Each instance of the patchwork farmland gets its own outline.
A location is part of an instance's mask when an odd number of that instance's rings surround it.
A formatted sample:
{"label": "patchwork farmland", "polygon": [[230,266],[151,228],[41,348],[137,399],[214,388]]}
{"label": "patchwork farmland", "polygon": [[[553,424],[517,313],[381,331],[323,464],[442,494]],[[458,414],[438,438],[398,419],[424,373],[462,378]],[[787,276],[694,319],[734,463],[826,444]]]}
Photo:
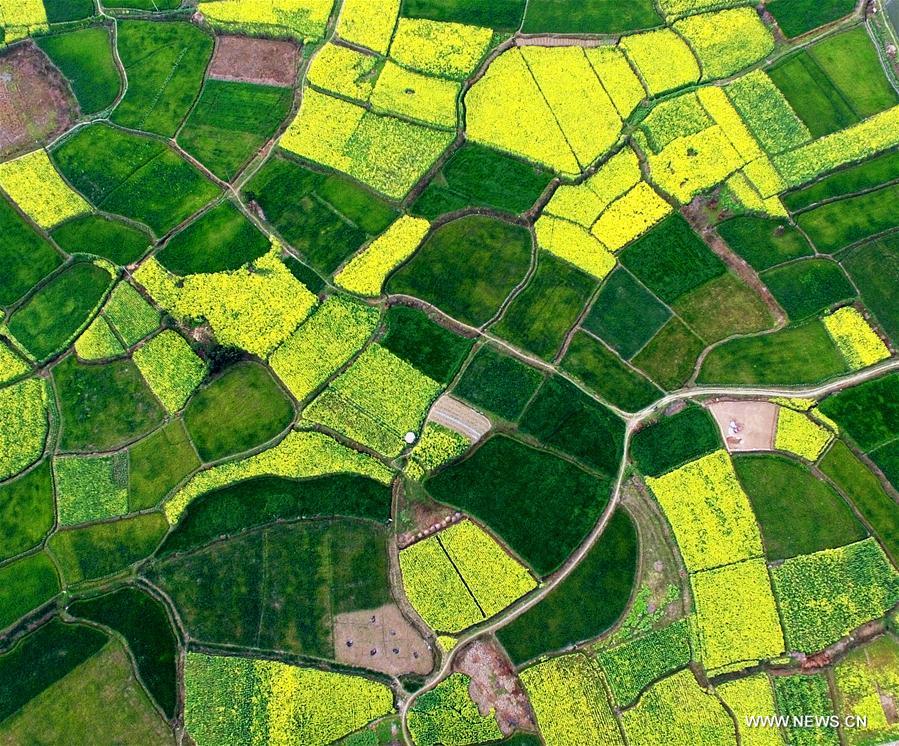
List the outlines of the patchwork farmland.
{"label": "patchwork farmland", "polygon": [[899,39],[882,0],[57,0],[0,1],[0,744],[239,745],[778,746],[887,744],[899,739]]}

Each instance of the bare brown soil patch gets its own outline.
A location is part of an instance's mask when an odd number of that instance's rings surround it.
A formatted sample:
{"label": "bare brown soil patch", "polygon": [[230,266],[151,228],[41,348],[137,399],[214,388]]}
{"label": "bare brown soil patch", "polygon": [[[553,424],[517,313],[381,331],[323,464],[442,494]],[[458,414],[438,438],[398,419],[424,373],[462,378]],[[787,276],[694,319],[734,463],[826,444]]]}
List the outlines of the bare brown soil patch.
{"label": "bare brown soil patch", "polygon": [[507,735],[516,730],[537,730],[528,699],[511,662],[492,639],[479,639],[471,643],[458,653],[454,661],[454,669],[471,677],[469,693],[482,715],[488,715],[493,709],[502,734]]}
{"label": "bare brown soil patch", "polygon": [[778,407],[770,402],[758,401],[725,401],[714,401],[707,406],[715,419],[727,448],[730,452],[753,451],[769,451],[773,449],[776,428]]}
{"label": "bare brown soil patch", "polygon": [[478,441],[490,430],[491,426],[489,419],[462,402],[447,394],[443,394],[435,403],[428,416],[428,420],[436,422],[457,432],[469,438],[474,442]]}
{"label": "bare brown soil patch", "polygon": [[435,504],[427,504],[419,502],[414,502],[409,506],[416,529],[398,534],[397,541],[400,548],[404,548],[461,520],[462,516],[461,512]]}
{"label": "bare brown soil patch", "polygon": [[392,675],[413,674],[425,675],[433,669],[433,654],[418,631],[404,617],[398,607],[393,604],[388,604],[376,609],[339,614],[335,616],[333,632],[336,660],[341,663],[370,669]]}
{"label": "bare brown soil patch", "polygon": [[0,158],[34,149],[35,145],[43,145],[69,128],[79,117],[78,107],[66,82],[44,53],[29,40],[0,55]]}
{"label": "bare brown soil patch", "polygon": [[293,87],[297,78],[299,49],[293,42],[272,40],[238,36],[219,36],[216,42],[215,51],[208,72],[209,77],[222,80],[255,83],[278,86]]}

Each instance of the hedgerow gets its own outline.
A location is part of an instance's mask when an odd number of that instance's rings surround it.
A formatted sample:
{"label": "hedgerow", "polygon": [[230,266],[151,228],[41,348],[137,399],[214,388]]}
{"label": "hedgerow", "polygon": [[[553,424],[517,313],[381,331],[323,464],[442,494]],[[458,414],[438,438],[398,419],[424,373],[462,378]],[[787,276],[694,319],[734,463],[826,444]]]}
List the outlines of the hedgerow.
{"label": "hedgerow", "polygon": [[432,535],[400,551],[399,558],[404,592],[414,609],[431,628],[437,631],[454,633],[465,629],[483,620],[485,616],[478,606],[444,551],[437,537]]}
{"label": "hedgerow", "polygon": [[763,552],[759,531],[750,502],[738,481],[727,453],[721,449],[685,465],[661,477],[646,479],[647,484],[661,505],[671,525],[688,570],[692,572],[720,566],[746,559],[762,556]]}
{"label": "hedgerow", "polygon": [[309,41],[323,37],[334,0],[202,0],[198,5],[198,10],[210,25],[226,31],[265,35],[286,35]]}
{"label": "hedgerow", "polygon": [[784,96],[767,75],[762,70],[755,70],[729,83],[725,88],[726,93],[754,135],[767,152],[772,154],[799,147],[811,140],[811,135],[807,127],[797,116]]}
{"label": "hedgerow", "polygon": [[502,610],[537,586],[535,579],[527,569],[504,550],[495,539],[471,521],[463,520],[441,531],[437,536],[445,551],[486,616],[490,617]]}
{"label": "hedgerow", "polygon": [[788,649],[812,653],[827,647],[863,624],[879,617],[899,601],[899,576],[874,538],[869,538],[846,546],[791,558],[772,568],[773,585],[781,611]]}
{"label": "hedgerow", "polygon": [[697,82],[700,77],[700,69],[693,53],[683,39],[670,29],[664,28],[623,37],[619,44],[637,68],[650,95],[655,96]]}
{"label": "hedgerow", "polygon": [[290,665],[275,661],[236,657],[215,656],[189,652],[185,664],[185,727],[195,743],[213,746],[235,744],[277,744],[300,743],[315,746],[329,744],[393,710],[393,698],[389,687],[362,677]]}
{"label": "hedgerow", "polygon": [[97,316],[91,324],[81,335],[75,343],[74,348],[78,357],[83,360],[98,360],[115,357],[124,353],[124,349],[107,322],[102,316]]}
{"label": "hedgerow", "polygon": [[788,186],[795,187],[813,179],[818,175],[883,151],[899,144],[899,106],[894,106],[855,125],[818,139],[799,147],[774,156],[774,165]]}
{"label": "hedgerow", "polygon": [[206,375],[206,364],[198,357],[180,334],[171,330],[165,330],[134,352],[134,361],[152,390],[170,413],[180,411],[190,396]]}
{"label": "hedgerow", "polygon": [[585,48],[584,52],[613,102],[622,118],[628,117],[636,107],[646,96],[646,90],[632,68],[623,52],[615,47],[603,45],[598,47]]}
{"label": "hedgerow", "polygon": [[693,673],[688,669],[679,672],[655,684],[643,694],[634,707],[622,713],[622,722],[628,742],[649,746],[722,746],[737,743],[733,721],[716,697],[699,686]]}
{"label": "hedgerow", "polygon": [[690,16],[674,23],[674,29],[686,39],[699,59],[704,79],[724,78],[762,59],[774,49],[774,38],[754,8],[743,7]]}
{"label": "hedgerow", "polygon": [[88,456],[56,458],[53,463],[56,485],[58,519],[61,525],[73,525],[124,514],[128,512],[128,455],[123,452],[110,456]]}
{"label": "hedgerow", "polygon": [[390,56],[404,66],[424,73],[462,80],[470,76],[486,53],[492,41],[493,34],[492,29],[456,23],[449,23],[416,18],[399,18],[390,50]]}
{"label": "hedgerow", "polygon": [[67,219],[90,211],[91,207],[83,197],[66,184],[51,162],[45,150],[39,149],[13,160],[0,164],[0,186],[20,208],[42,228],[50,228]]}
{"label": "hedgerow", "polygon": [[[520,51],[542,94],[549,105],[566,139],[583,169],[615,143],[621,130],[621,120],[611,99],[602,86],[580,46],[556,47],[524,46]],[[584,116],[584,111],[589,111],[591,116]]]}
{"label": "hedgerow", "polygon": [[23,470],[38,459],[43,451],[49,426],[48,413],[48,394],[45,382],[37,378],[30,378],[0,390],[0,481]]}
{"label": "hedgerow", "polygon": [[126,282],[122,282],[113,291],[103,312],[106,319],[118,333],[129,347],[134,345],[158,328],[160,321],[160,313],[147,302],[144,298],[133,286]]}
{"label": "hedgerow", "polygon": [[184,321],[207,320],[221,345],[238,347],[264,358],[283,342],[309,314],[317,302],[315,296],[293,276],[280,258],[281,248],[275,243],[271,251],[248,266],[231,272],[189,275],[179,281],[164,269],[154,257],[147,261],[134,273],[135,279],[142,284],[156,301],[178,319]]}
{"label": "hedgerow", "polygon": [[344,0],[336,32],[344,40],[367,48],[381,55],[387,54],[400,8],[400,0],[387,0],[383,2],[373,3],[368,0]]}
{"label": "hedgerow", "polygon": [[890,357],[890,351],[856,308],[849,306],[839,309],[823,318],[824,325],[843,357],[854,371],[874,364]]}
{"label": "hedgerow", "polygon": [[171,524],[176,523],[189,503],[201,495],[232,483],[247,480],[259,476],[279,476],[297,479],[339,473],[353,473],[368,477],[383,484],[389,484],[394,476],[391,470],[371,457],[342,445],[329,436],[322,433],[310,431],[293,431],[274,447],[248,458],[219,465],[199,472],[185,485],[168,499],[164,505],[165,514]]}
{"label": "hedgerow", "polygon": [[679,668],[685,667],[691,661],[690,630],[687,620],[678,620],[659,630],[654,630],[643,636],[608,649],[598,650],[597,657],[605,674],[613,700],[619,707],[629,706],[646,686]]}
{"label": "hedgerow", "polygon": [[549,659],[524,669],[520,675],[537,719],[537,723],[545,741],[556,746],[578,746],[585,743],[613,746],[624,743],[610,706],[600,672],[596,662],[579,653]]}
{"label": "hedgerow", "polygon": [[617,251],[646,232],[670,213],[673,208],[647,183],[642,181],[631,190],[611,204],[599,217],[590,232],[610,250]]}
{"label": "hedgerow", "polygon": [[354,255],[344,267],[335,275],[334,282],[348,290],[361,295],[372,296],[380,295],[385,280],[392,270],[415,252],[430,227],[429,221],[409,216],[402,216],[382,234]]}
{"label": "hedgerow", "polygon": [[696,607],[700,659],[710,672],[737,664],[748,666],[780,655],[784,649],[784,640],[764,558],[754,559],[692,574],[691,581]]}
{"label": "hedgerow", "polygon": [[804,414],[782,406],[778,411],[777,425],[774,444],[776,449],[793,453],[813,462],[817,460],[834,436],[830,430],[816,423]]}
{"label": "hedgerow", "polygon": [[326,44],[314,57],[307,71],[307,81],[324,90],[336,93],[363,102],[368,101],[374,87],[376,76],[374,72],[379,61],[377,57],[336,44]]}
{"label": "hedgerow", "polygon": [[773,716],[777,714],[772,686],[766,674],[760,673],[743,678],[726,682],[716,686],[716,692],[735,715],[740,736],[740,741],[743,746],[783,746],[783,740],[776,728],[752,727],[747,725],[748,718]]}
{"label": "hedgerow", "polygon": [[338,296],[329,296],[313,314],[309,320],[301,326],[275,351],[270,360],[271,367],[298,400],[304,400],[347,362],[365,343],[376,330],[380,316],[377,310],[362,303]]}
{"label": "hedgerow", "polygon": [[469,139],[509,152],[546,165],[563,174],[574,175],[580,173],[580,166],[554,117],[551,109],[539,91],[519,48],[513,48],[503,53],[492,62],[483,76],[466,93],[466,134]]}
{"label": "hedgerow", "polygon": [[492,710],[486,715],[481,715],[478,708],[469,695],[470,677],[461,673],[453,673],[434,688],[418,697],[408,714],[407,722],[409,730],[417,746],[459,746],[503,739]]}
{"label": "hedgerow", "polygon": [[470,441],[463,435],[436,422],[427,422],[421,436],[410,453],[405,472],[408,477],[415,480],[421,480],[430,472],[438,468],[447,462],[464,454],[471,445]]}
{"label": "hedgerow", "polygon": [[370,99],[373,108],[377,111],[401,115],[435,126],[454,130],[457,124],[457,101],[461,88],[461,84],[410,71],[388,60],[384,65],[379,75]]}
{"label": "hedgerow", "polygon": [[535,224],[536,241],[539,247],[559,257],[599,279],[603,278],[615,268],[616,260],[606,247],[585,229],[566,220],[555,218],[549,215],[542,215]]}

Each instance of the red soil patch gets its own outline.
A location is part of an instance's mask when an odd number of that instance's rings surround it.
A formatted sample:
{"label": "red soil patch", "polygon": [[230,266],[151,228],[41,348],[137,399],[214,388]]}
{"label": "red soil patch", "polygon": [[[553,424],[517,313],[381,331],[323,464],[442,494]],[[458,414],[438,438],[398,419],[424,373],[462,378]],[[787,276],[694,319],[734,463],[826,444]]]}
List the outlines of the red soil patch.
{"label": "red soil patch", "polygon": [[29,40],[5,52],[0,58],[0,158],[34,149],[35,145],[43,145],[68,129],[79,116],[78,106],[66,82],[44,53]]}
{"label": "red soil patch", "polygon": [[494,640],[480,639],[471,643],[459,652],[454,662],[454,670],[468,675],[471,679],[469,693],[483,716],[494,710],[496,719],[502,733],[508,735],[516,730],[535,731],[536,727],[527,696],[511,662]]}
{"label": "red soil patch", "polygon": [[223,80],[264,84],[277,86],[292,87],[296,84],[299,56],[299,48],[293,42],[261,39],[239,36],[221,36],[217,38],[214,55],[209,68],[209,77]]}

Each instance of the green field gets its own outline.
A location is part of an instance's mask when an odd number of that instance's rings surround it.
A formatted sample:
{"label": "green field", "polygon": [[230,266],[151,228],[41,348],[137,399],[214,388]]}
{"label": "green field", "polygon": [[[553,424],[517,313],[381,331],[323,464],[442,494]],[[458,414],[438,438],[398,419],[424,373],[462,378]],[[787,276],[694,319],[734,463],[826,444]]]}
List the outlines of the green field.
{"label": "green field", "polygon": [[860,291],[865,304],[872,312],[883,329],[895,340],[899,339],[899,311],[894,302],[894,294],[895,283],[899,281],[899,236],[894,235],[878,241],[871,242],[852,251],[842,262],[844,268]]}
{"label": "green field", "polygon": [[673,215],[622,252],[620,256],[621,263],[664,302],[671,303],[689,291],[726,272],[725,265],[700,238],[680,215]]}
{"label": "green field", "polygon": [[791,321],[801,321],[841,302],[854,299],[856,292],[838,263],[822,258],[800,260],[763,272],[760,276],[782,308],[786,311]]}
{"label": "green field", "polygon": [[242,363],[229,368],[194,395],[184,412],[184,422],[203,462],[215,461],[230,455],[245,452],[270,440],[283,431],[293,420],[295,408],[267,369],[254,363]]}
{"label": "green field", "polygon": [[293,98],[291,89],[245,83],[235,83],[210,79],[205,82],[202,93],[177,136],[180,145],[221,179],[229,182],[246,163],[276,131],[291,109]]}
{"label": "green field", "polygon": [[401,11],[403,16],[485,26],[504,31],[516,31],[521,22],[526,4],[526,0],[494,0],[487,5],[479,0],[404,0]]}
{"label": "green field", "polygon": [[466,144],[451,156],[437,177],[431,181],[411,207],[411,211],[432,220],[442,214],[472,206],[490,207],[515,214],[523,213],[532,207],[550,182],[551,174],[538,167],[476,144]]}
{"label": "green field", "polygon": [[51,600],[60,591],[58,574],[55,565],[46,552],[42,552],[35,554],[31,554],[0,567],[0,629],[6,629],[23,617]]}
{"label": "green field", "polygon": [[235,270],[265,254],[271,247],[269,240],[231,201],[225,200],[204,214],[170,239],[157,255],[159,262],[173,273],[183,275]]}
{"label": "green field", "polygon": [[428,236],[411,260],[397,271],[387,283],[388,293],[412,295],[422,299],[458,320],[473,326],[483,325],[491,319],[514,288],[524,279],[531,262],[532,240],[528,231],[518,226],[485,216],[469,216],[442,225]]}
{"label": "green field", "polygon": [[526,33],[574,33],[613,34],[639,29],[658,26],[663,23],[654,4],[648,0],[636,0],[624,6],[612,0],[587,0],[581,3],[574,0],[532,0],[528,3],[522,30]]}
{"label": "green field", "polygon": [[94,124],[78,131],[58,145],[53,152],[53,158],[63,175],[97,207],[145,223],[158,235],[164,235],[216,196],[220,190],[167,146],[154,139],[125,132],[106,124]]}
{"label": "green field", "polygon": [[385,335],[378,341],[381,345],[409,363],[431,378],[439,382],[448,383],[456,374],[472,348],[474,341],[461,336],[441,326],[422,311],[409,307],[396,305],[389,308],[385,316]]}
{"label": "green field", "polygon": [[602,343],[580,330],[574,336],[562,361],[562,367],[611,403],[627,411],[637,411],[648,405],[660,395],[659,389],[638,371],[624,363]]}
{"label": "green field", "polygon": [[704,348],[703,342],[678,318],[671,318],[631,361],[633,365],[644,372],[652,380],[666,390],[676,390],[688,381],[693,372],[700,354]]}
{"label": "green field", "polygon": [[134,364],[129,359],[98,365],[79,363],[74,356],[70,356],[54,367],[53,376],[59,398],[63,427],[61,446],[68,450],[107,450],[119,446],[148,432],[162,422],[164,414],[161,406],[152,394]]}
{"label": "green field", "polygon": [[832,253],[874,235],[898,227],[899,223],[895,208],[896,202],[899,197],[899,183],[875,191],[834,201],[800,214],[797,218],[798,224],[809,236],[818,249],[823,252]]}
{"label": "green field", "polygon": [[160,24],[149,21],[126,21],[118,24],[118,50],[128,78],[128,91],[112,116],[112,121],[121,126],[172,137],[197,97],[214,46],[213,38],[189,23],[172,23]]}
{"label": "green field", "polygon": [[789,385],[813,384],[847,372],[847,365],[820,321],[812,321],[764,335],[728,341],[712,350],[704,360],[697,380],[702,383],[728,384]]}
{"label": "green field", "polygon": [[583,327],[602,339],[625,359],[629,359],[649,342],[671,316],[668,309],[625,270],[617,269],[607,278],[589,312],[582,322]]}
{"label": "green field", "polygon": [[671,307],[675,312],[708,345],[736,334],[748,334],[768,330],[775,324],[770,311],[759,294],[734,273],[727,272],[682,295]]}
{"label": "green field", "polygon": [[9,306],[24,295],[37,283],[61,264],[63,260],[49,241],[36,232],[5,199],[0,199],[0,305]]}
{"label": "green field", "polygon": [[0,560],[8,559],[37,546],[53,527],[54,517],[53,485],[49,459],[45,460],[26,474],[10,482],[0,485]]}
{"label": "green field", "polygon": [[88,262],[75,262],[64,269],[34,293],[8,319],[9,329],[35,358],[44,361],[52,357],[72,342],[80,330],[87,324],[103,298],[113,279],[106,270]]}
{"label": "green field", "polygon": [[766,6],[777,22],[781,29],[787,37],[794,37],[805,33],[825,24],[832,22],[852,12],[856,6],[853,0],[771,0]]}
{"label": "green field", "polygon": [[95,9],[93,2],[90,0],[43,0],[43,4],[47,15],[47,19],[51,24],[84,19],[94,15]]}
{"label": "green field", "polygon": [[530,351],[547,360],[552,360],[560,349],[565,337],[582,313],[596,286],[594,279],[545,251],[539,255],[536,272],[527,285],[510,303],[501,320],[492,327],[493,332],[517,346]]}
{"label": "green field", "polygon": [[126,222],[95,214],[88,214],[61,224],[52,231],[51,236],[62,249],[69,253],[84,253],[93,254],[109,260],[119,265],[127,265],[141,258],[148,250],[152,242],[150,236],[144,231]]}
{"label": "green field", "polygon": [[315,269],[328,275],[364,243],[368,236],[377,234],[386,229],[397,215],[394,209],[381,199],[346,178],[312,171],[281,155],[275,155],[257,172],[244,189],[244,197],[260,206],[266,218],[286,241],[301,253]]}
{"label": "green field", "polygon": [[865,538],[867,533],[846,502],[825,482],[818,479],[797,461],[776,455],[740,456],[734,459],[734,466],[739,479],[751,502],[761,530],[768,560],[775,561],[828,548],[836,548]]}
{"label": "green field", "polygon": [[782,200],[793,213],[821,202],[876,188],[888,182],[899,178],[899,151],[893,151],[834,172],[801,189],[787,193]]}
{"label": "green field", "polygon": [[37,43],[68,80],[83,113],[90,114],[104,110],[115,102],[121,89],[121,80],[115,63],[110,33],[106,27],[92,27],[56,35],[41,37]]}
{"label": "green field", "polygon": [[659,476],[722,447],[717,426],[708,411],[699,406],[688,406],[680,412],[662,419],[636,432],[631,443],[631,455],[638,469],[644,474],[650,476]]}
{"label": "green field", "polygon": [[611,519],[599,540],[571,574],[538,604],[499,631],[498,637],[514,663],[519,665],[542,654],[558,650],[598,635],[613,625],[624,610],[629,600],[637,568],[638,542],[635,527],[627,513],[618,510]]}
{"label": "green field", "polygon": [[717,226],[718,232],[735,252],[749,263],[754,269],[761,271],[790,260],[813,254],[812,250],[807,241],[798,230],[785,221],[766,218],[744,216],[734,218]]}
{"label": "green field", "polygon": [[537,370],[510,356],[501,354],[492,347],[485,345],[480,347],[460,378],[453,391],[454,395],[466,400],[476,407],[513,422],[517,420],[542,381],[544,376]]}
{"label": "green field", "polygon": [[139,441],[129,451],[129,509],[135,511],[153,507],[188,474],[200,466],[200,461],[182,421],[175,420]]}
{"label": "green field", "polygon": [[[594,478],[568,462],[503,435],[497,435],[487,440],[467,459],[446,469],[425,482],[425,487],[435,499],[457,507],[484,521],[520,556],[540,575],[547,575],[556,569],[585,537],[599,515],[609,496],[610,480]],[[533,530],[539,524],[541,531]]]}

